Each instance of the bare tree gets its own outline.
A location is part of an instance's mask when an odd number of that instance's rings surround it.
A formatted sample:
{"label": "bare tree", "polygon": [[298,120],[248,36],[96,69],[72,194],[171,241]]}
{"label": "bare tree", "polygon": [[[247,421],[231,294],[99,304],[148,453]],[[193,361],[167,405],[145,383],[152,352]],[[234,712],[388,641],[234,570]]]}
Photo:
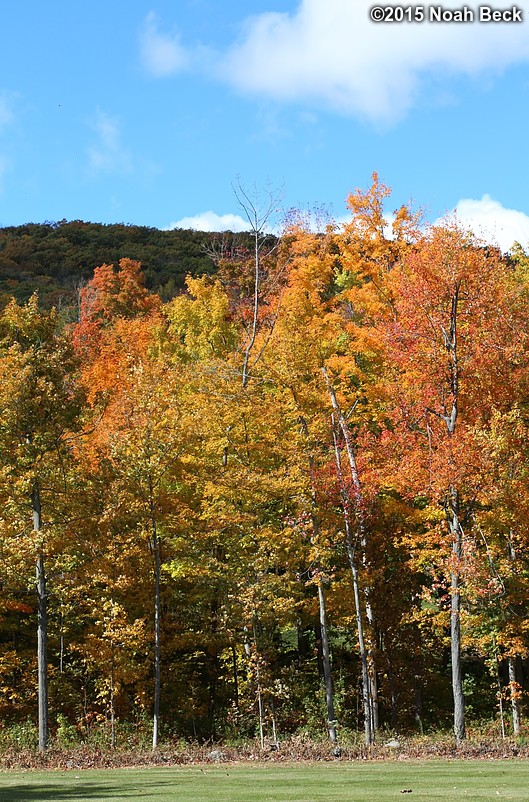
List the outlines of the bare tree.
{"label": "bare tree", "polygon": [[244,356],[242,372],[242,384],[244,389],[247,385],[249,376],[250,360],[258,332],[262,277],[262,259],[265,247],[269,256],[272,249],[267,245],[269,224],[276,213],[283,194],[282,190],[275,190],[267,189],[260,193],[255,192],[251,194],[244,188],[239,178],[233,187],[236,199],[249,225],[249,229],[253,242],[253,266],[254,270],[253,283],[253,304],[251,320],[244,348]]}

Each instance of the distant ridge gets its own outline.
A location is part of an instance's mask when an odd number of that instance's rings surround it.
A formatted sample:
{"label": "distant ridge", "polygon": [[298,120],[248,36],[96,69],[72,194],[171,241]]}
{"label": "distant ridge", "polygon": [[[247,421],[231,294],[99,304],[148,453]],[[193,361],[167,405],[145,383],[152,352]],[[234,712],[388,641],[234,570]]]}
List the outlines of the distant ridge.
{"label": "distant ridge", "polygon": [[[120,224],[106,224],[63,220],[59,222],[29,223],[21,226],[0,228],[0,305],[4,306],[13,295],[20,302],[24,302],[37,290],[43,307],[76,305],[77,289],[81,283],[91,277],[94,268],[104,263],[117,264],[121,258],[130,258],[141,262],[148,286],[167,300],[182,289],[186,274],[198,275],[215,272],[215,263],[211,255],[213,242],[224,235],[182,229],[164,230],[143,226]],[[228,235],[245,245],[246,234]]]}

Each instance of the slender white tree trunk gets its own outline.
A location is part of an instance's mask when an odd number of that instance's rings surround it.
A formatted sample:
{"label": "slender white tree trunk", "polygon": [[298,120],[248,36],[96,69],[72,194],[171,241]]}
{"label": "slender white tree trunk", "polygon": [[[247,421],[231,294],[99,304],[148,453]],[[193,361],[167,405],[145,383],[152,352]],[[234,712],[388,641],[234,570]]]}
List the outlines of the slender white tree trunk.
{"label": "slender white tree trunk", "polygon": [[320,581],[318,583],[318,594],[322,651],[322,659],[324,672],[324,676],[326,700],[329,738],[331,743],[335,744],[337,740],[334,705],[331,670],[329,642],[328,639],[326,610],[324,592]]}
{"label": "slender white tree trunk", "polygon": [[[374,650],[366,641],[363,622],[357,554],[359,552],[363,568],[367,567],[366,551],[367,541],[365,518],[365,505],[352,437],[347,422],[339,405],[334,388],[325,369],[321,368],[333,409],[332,422],[336,467],[340,487],[346,532],[346,546],[352,574],[360,655],[361,656],[366,745],[374,742],[376,729],[378,725],[378,713],[376,673]],[[348,489],[343,478],[337,432],[341,431],[345,444],[351,476],[352,494]],[[374,627],[374,619],[371,602],[371,588],[367,587],[363,591],[367,619],[370,626]],[[355,519],[355,534],[353,537],[351,514]]]}
{"label": "slender white tree trunk", "polygon": [[[114,650],[115,648],[113,638],[111,644],[111,655],[110,678],[110,712],[111,734],[111,749],[115,749],[116,744],[115,709],[115,657]],[[112,604],[112,611],[113,609],[113,602]]]}
{"label": "slender white tree trunk", "polygon": [[161,569],[160,552],[156,518],[154,510],[154,503],[151,491],[151,521],[152,525],[151,534],[152,547],[153,551],[155,585],[154,604],[154,631],[155,641],[154,645],[155,667],[155,675],[153,721],[153,734],[152,747],[153,751],[157,749],[159,734],[160,699],[161,685],[161,596],[160,579]]}
{"label": "slender white tree trunk", "polygon": [[516,670],[516,659],[513,655],[508,658],[508,664],[509,684],[512,715],[513,733],[517,737],[520,733],[520,727],[521,721],[520,708],[518,699],[519,691],[519,685],[517,681]]}
{"label": "slender white tree trunk", "polygon": [[[460,520],[460,503],[459,494],[456,487],[450,486],[448,490],[447,519],[452,541],[451,596],[451,614],[450,621],[452,684],[454,707],[454,733],[457,746],[466,738],[465,717],[465,703],[462,680],[461,655],[461,594],[460,569],[463,552],[463,533]],[[444,417],[449,438],[454,435],[459,412],[459,364],[458,353],[457,322],[460,287],[459,281],[454,287],[451,302],[450,323],[449,332],[443,331],[444,343],[448,357],[448,368],[452,401],[450,410],[446,409]]]}
{"label": "slender white tree trunk", "polygon": [[[513,734],[516,736],[520,734],[521,716],[519,701],[520,686],[517,681],[516,660],[516,655],[511,655],[508,659],[508,665],[509,687],[512,716]],[[516,551],[513,543],[512,530],[508,538],[508,551],[510,560],[513,565],[516,561]]]}
{"label": "slender white tree trunk", "polygon": [[505,718],[504,713],[503,694],[503,690],[501,678],[500,667],[500,662],[497,650],[497,646],[495,656],[496,670],[496,677],[498,689],[498,701],[499,709],[502,740],[505,740],[506,736]]}
{"label": "slender white tree trunk", "polygon": [[255,621],[253,627],[254,644],[255,654],[255,667],[256,677],[257,693],[258,709],[259,725],[260,743],[261,749],[264,749],[264,713],[260,666],[260,656],[257,645],[257,635]]}
{"label": "slender white tree trunk", "polygon": [[336,467],[342,501],[346,539],[346,547],[352,575],[356,618],[362,677],[362,689],[364,713],[364,728],[366,745],[370,745],[374,740],[372,704],[367,651],[365,642],[358,569],[356,555],[356,546],[350,518],[350,501],[348,493],[343,477],[336,428],[336,423],[333,415],[333,433]]}
{"label": "slender white tree trunk", "polygon": [[466,738],[465,717],[465,704],[462,681],[461,654],[461,634],[460,619],[461,607],[460,584],[460,566],[462,555],[462,532],[459,520],[457,492],[451,487],[449,497],[449,526],[452,539],[453,562],[451,573],[451,611],[450,620],[452,685],[454,705],[454,733],[457,746]]}
{"label": "slender white tree trunk", "polygon": [[[47,594],[44,555],[41,545],[39,543],[36,565],[36,585],[38,614],[37,627],[37,660],[38,682],[38,718],[39,752],[45,752],[49,742],[47,649]],[[33,526],[35,533],[40,533],[42,526],[40,489],[39,482],[35,479],[32,491]]]}

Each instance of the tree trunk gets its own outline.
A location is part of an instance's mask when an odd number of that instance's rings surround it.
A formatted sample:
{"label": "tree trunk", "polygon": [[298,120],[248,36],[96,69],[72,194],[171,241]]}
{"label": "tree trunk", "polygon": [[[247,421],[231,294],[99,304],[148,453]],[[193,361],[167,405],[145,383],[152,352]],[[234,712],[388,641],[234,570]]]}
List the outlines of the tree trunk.
{"label": "tree trunk", "polygon": [[239,712],[239,688],[238,677],[237,658],[237,654],[236,649],[234,644],[231,645],[232,659],[233,674],[234,690],[234,698],[235,708],[238,715]]}
{"label": "tree trunk", "polygon": [[342,474],[340,457],[335,420],[333,415],[333,436],[337,474],[342,502],[346,535],[346,547],[352,575],[357,628],[362,675],[362,690],[364,713],[364,721],[365,741],[368,746],[374,742],[373,713],[367,652],[365,644],[358,570],[356,559],[356,552],[349,512],[350,506],[349,495]]}
{"label": "tree trunk", "polygon": [[[322,659],[324,674],[329,740],[334,744],[337,740],[331,668],[325,599],[321,582],[318,582],[318,595],[322,650]],[[311,483],[311,517],[313,528],[313,538],[317,539],[319,528],[318,518],[316,512],[317,504],[316,487],[314,467],[314,457],[310,447],[309,429],[305,418],[301,415],[300,422],[309,447],[308,457]]]}
{"label": "tree trunk", "polygon": [[264,749],[264,720],[263,697],[261,683],[260,660],[260,656],[257,644],[257,635],[255,621],[253,627],[253,631],[255,655],[255,671],[257,691],[258,712],[259,724],[260,745],[262,750]]}
{"label": "tree trunk", "polygon": [[[48,701],[47,645],[47,595],[44,556],[41,544],[39,542],[36,566],[36,583],[38,618],[37,625],[37,659],[38,681],[38,717],[39,751],[44,752],[49,742]],[[31,496],[33,515],[33,528],[36,533],[40,533],[42,526],[40,489],[39,482],[35,479]]]}
{"label": "tree trunk", "polygon": [[459,522],[458,501],[458,495],[456,489],[450,488],[449,499],[448,521],[453,545],[451,577],[451,614],[450,618],[451,650],[452,684],[454,707],[454,733],[457,746],[466,737],[465,722],[465,705],[462,681],[461,656],[461,640],[460,617],[461,608],[460,587],[460,564],[462,556],[462,530]]}
{"label": "tree trunk", "polygon": [[326,700],[329,738],[331,743],[335,744],[337,740],[332,682],[329,643],[328,640],[326,610],[324,592],[320,581],[318,583],[318,595],[321,633],[322,657],[324,676]]}
{"label": "tree trunk", "polygon": [[517,737],[520,733],[520,710],[518,698],[519,692],[519,685],[517,681],[516,670],[516,657],[510,656],[508,659],[508,669],[511,705],[512,714],[513,734]]}
{"label": "tree trunk", "polygon": [[391,656],[386,648],[385,654],[386,658],[387,672],[390,693],[391,705],[391,722],[392,730],[396,732],[398,724],[398,704],[397,693],[395,683],[395,678],[393,670]]}
{"label": "tree trunk", "polygon": [[252,233],[254,238],[254,288],[253,307],[252,324],[249,338],[245,350],[242,373],[242,387],[246,388],[248,381],[249,363],[251,352],[255,343],[257,332],[259,309],[260,277],[260,256],[259,243],[260,231],[255,223]]}
{"label": "tree trunk", "polygon": [[[519,700],[520,686],[517,681],[516,660],[516,656],[511,655],[508,659],[508,673],[512,716],[513,734],[516,736],[520,734],[520,726],[521,720]],[[514,567],[517,558],[513,542],[513,534],[510,530],[507,542],[509,558]]]}
{"label": "tree trunk", "polygon": [[374,628],[374,619],[371,605],[369,600],[370,594],[370,588],[364,588],[364,593],[366,596],[366,614],[368,625],[368,631],[370,635],[368,642],[367,653],[369,683],[370,689],[371,715],[371,723],[373,735],[378,731],[379,725],[378,683],[376,667],[375,650],[373,646]]}
{"label": "tree trunk", "polygon": [[[111,749],[115,749],[116,743],[115,709],[115,650],[114,641],[112,638],[111,645],[111,654],[110,677],[110,712],[111,734],[110,741]],[[113,600],[112,602],[112,610],[114,610]]]}
{"label": "tree trunk", "polygon": [[161,626],[160,622],[161,614],[160,581],[161,570],[159,544],[156,519],[154,512],[154,503],[151,495],[152,544],[154,564],[155,593],[154,604],[154,635],[155,641],[154,646],[155,668],[154,700],[153,711],[153,732],[152,749],[155,751],[158,745],[161,683]]}
{"label": "tree trunk", "polygon": [[424,728],[422,718],[422,711],[423,709],[421,688],[419,684],[420,678],[417,674],[415,680],[416,684],[414,690],[413,706],[414,710],[414,719],[418,727],[420,734],[423,735],[424,733]]}
{"label": "tree trunk", "polygon": [[[458,490],[453,486],[449,486],[448,494],[447,519],[452,542],[451,595],[451,615],[450,619],[452,682],[454,705],[454,730],[456,745],[466,738],[465,723],[465,703],[462,682],[461,655],[461,634],[460,619],[461,607],[460,584],[460,567],[463,551],[463,534],[460,521]],[[444,418],[449,438],[454,435],[459,412],[459,363],[458,356],[457,321],[460,286],[460,282],[456,282],[451,301],[450,326],[449,332],[443,332],[444,342],[448,356],[448,366],[452,399],[450,415],[447,408]]]}
{"label": "tree trunk", "polygon": [[504,714],[503,695],[503,691],[500,667],[500,660],[498,654],[497,648],[495,645],[496,681],[497,679],[498,692],[497,694],[499,709],[502,740],[505,740],[506,736],[505,718]]}
{"label": "tree trunk", "polygon": [[367,746],[374,742],[374,734],[372,726],[372,722],[373,718],[372,713],[371,690],[367,657],[364,637],[357,566],[351,549],[348,543],[348,553],[353,579],[353,587],[357,627],[362,673],[362,685],[364,716],[364,722],[365,740]]}
{"label": "tree trunk", "polygon": [[[324,367],[322,373],[327,386],[333,409],[332,424],[336,466],[342,500],[346,533],[346,545],[352,574],[360,654],[362,667],[362,679],[365,719],[365,732],[366,744],[373,744],[378,720],[378,712],[375,659],[373,647],[366,647],[363,624],[356,551],[360,545],[360,556],[364,570],[367,566],[366,551],[367,539],[365,517],[365,504],[351,435],[347,422],[339,405],[334,388]],[[342,474],[338,436],[338,427],[343,435],[350,469],[352,484],[352,495],[347,487]],[[370,599],[371,589],[367,586],[364,590],[366,613],[370,626],[374,627],[374,618]],[[356,533],[353,539],[351,519],[351,510],[354,514],[356,523]]]}

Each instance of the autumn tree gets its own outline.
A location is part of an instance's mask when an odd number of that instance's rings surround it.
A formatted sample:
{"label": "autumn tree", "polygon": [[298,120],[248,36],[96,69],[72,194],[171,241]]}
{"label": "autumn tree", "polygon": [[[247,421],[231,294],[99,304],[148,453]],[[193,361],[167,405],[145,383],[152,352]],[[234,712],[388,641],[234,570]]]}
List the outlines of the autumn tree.
{"label": "autumn tree", "polygon": [[406,485],[430,499],[435,522],[435,505],[444,512],[438,528],[440,543],[450,545],[450,553],[441,548],[449,578],[451,663],[454,704],[454,730],[457,744],[465,737],[464,699],[462,682],[461,639],[462,599],[469,538],[474,527],[476,510],[486,499],[483,453],[476,436],[476,427],[486,425],[493,411],[509,404],[510,371],[520,346],[513,338],[512,296],[507,268],[497,255],[476,244],[469,234],[450,225],[431,228],[409,254],[392,270],[389,280],[393,300],[380,327],[393,377],[391,390],[394,406],[394,433],[403,437],[400,487],[406,493]]}
{"label": "autumn tree", "polygon": [[[295,514],[296,506],[293,500],[295,479],[290,477],[284,452],[278,444],[290,440],[286,433],[297,427],[297,420],[285,415],[273,384],[263,380],[265,368],[252,359],[253,369],[244,382],[240,367],[240,343],[246,341],[245,327],[231,298],[218,281],[189,279],[190,295],[177,298],[168,305],[168,348],[174,352],[175,365],[186,365],[195,430],[194,442],[199,449],[195,456],[196,484],[201,487],[200,510],[203,532],[194,534],[192,543],[187,545],[187,559],[175,558],[173,571],[176,577],[192,576],[208,565],[211,572],[210,588],[217,590],[212,601],[217,642],[222,642],[222,631],[218,624],[219,611],[224,610],[224,633],[230,635],[232,648],[242,659],[242,667],[235,670],[241,659],[234,658],[234,675],[237,679],[239,707],[242,702],[243,674],[252,679],[244,687],[255,690],[260,733],[264,740],[265,717],[274,729],[275,720],[272,667],[275,651],[263,636],[276,630],[279,610],[283,621],[292,617],[295,606],[292,595],[297,595],[293,556],[300,533],[287,542],[292,529],[284,523],[289,514]],[[256,354],[262,350],[271,331],[263,326],[256,334],[255,344]],[[193,569],[189,558],[196,553],[197,564]],[[210,556],[194,550],[201,544]],[[287,569],[284,562],[287,557],[291,563]]]}
{"label": "autumn tree", "polygon": [[159,296],[151,293],[147,290],[140,263],[124,257],[120,260],[118,270],[111,264],[104,264],[95,268],[93,277],[80,289],[79,320],[74,332],[75,345],[80,353],[88,352],[97,345],[99,333],[109,326],[118,318],[133,318],[137,316],[147,316],[159,309],[161,302]]}
{"label": "autumn tree", "polygon": [[175,373],[157,351],[155,333],[162,321],[157,317],[137,317],[130,320],[120,316],[105,328],[103,336],[104,345],[86,366],[82,376],[93,411],[88,427],[86,447],[109,473],[109,492],[113,495],[113,507],[126,507],[128,522],[123,525],[134,530],[149,546],[153,563],[153,623],[154,645],[153,750],[158,746],[161,685],[161,657],[162,615],[161,604],[162,562],[160,541],[169,516],[174,521],[178,516],[178,479],[185,439],[181,431],[182,403],[178,388],[182,386],[182,376]]}
{"label": "autumn tree", "polygon": [[[338,245],[330,228],[325,235],[315,235],[298,229],[292,231],[291,258],[288,281],[283,294],[281,307],[265,362],[267,371],[274,377],[284,395],[286,390],[290,397],[285,408],[289,414],[297,413],[305,443],[291,436],[302,456],[308,453],[304,466],[305,482],[304,492],[310,500],[313,534],[313,556],[318,555],[314,573],[323,577],[329,558],[321,547],[327,525],[321,502],[329,490],[318,485],[315,467],[316,443],[326,443],[326,457],[338,472],[341,486],[346,495],[349,482],[344,483],[340,464],[335,464],[333,439],[329,444],[329,423],[331,410],[337,411],[342,426],[349,437],[349,431],[336,399],[336,394],[327,370],[327,364],[343,366],[345,372],[360,375],[349,352],[351,340],[339,309],[342,289],[339,283]],[[358,588],[358,567],[350,514],[354,516],[353,507],[362,516],[362,505],[351,504],[347,496],[345,505],[348,552],[350,557],[356,603],[356,618],[362,670],[365,714],[366,740],[370,744],[373,734],[373,711],[368,676],[364,631],[362,598]],[[322,653],[331,741],[335,738],[330,669],[329,650],[326,640],[326,607],[321,580],[317,584],[322,636]],[[299,471],[304,469],[290,453],[290,460],[297,462]],[[348,456],[355,458],[351,449]]]}
{"label": "autumn tree", "polygon": [[13,301],[6,307],[0,318],[0,369],[2,373],[0,448],[8,486],[6,502],[16,517],[21,536],[30,541],[36,566],[38,687],[39,749],[44,751],[49,741],[48,710],[48,600],[46,560],[59,546],[57,538],[64,520],[68,497],[67,464],[70,447],[70,435],[78,426],[82,395],[75,381],[77,362],[68,336],[58,330],[57,313],[53,310],[48,313],[39,311],[37,296],[33,296],[25,306],[19,306]]}

